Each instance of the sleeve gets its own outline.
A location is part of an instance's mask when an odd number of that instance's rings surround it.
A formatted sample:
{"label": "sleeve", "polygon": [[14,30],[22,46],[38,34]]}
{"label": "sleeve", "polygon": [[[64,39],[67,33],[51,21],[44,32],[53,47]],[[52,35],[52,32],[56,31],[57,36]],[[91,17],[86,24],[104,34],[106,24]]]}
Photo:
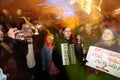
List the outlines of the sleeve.
{"label": "sleeve", "polygon": [[44,45],[41,51],[41,55],[42,65],[42,69],[45,70],[46,68],[46,61],[47,63],[46,59],[46,57],[47,59],[46,52]]}

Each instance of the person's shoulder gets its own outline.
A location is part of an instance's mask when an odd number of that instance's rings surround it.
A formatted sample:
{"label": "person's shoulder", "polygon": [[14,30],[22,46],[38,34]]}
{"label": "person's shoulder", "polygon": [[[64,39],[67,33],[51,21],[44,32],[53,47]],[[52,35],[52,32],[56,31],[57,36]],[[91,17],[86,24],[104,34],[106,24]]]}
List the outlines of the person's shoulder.
{"label": "person's shoulder", "polygon": [[4,38],[3,42],[7,43],[8,42],[16,42],[16,40],[12,38],[7,36],[7,37]]}

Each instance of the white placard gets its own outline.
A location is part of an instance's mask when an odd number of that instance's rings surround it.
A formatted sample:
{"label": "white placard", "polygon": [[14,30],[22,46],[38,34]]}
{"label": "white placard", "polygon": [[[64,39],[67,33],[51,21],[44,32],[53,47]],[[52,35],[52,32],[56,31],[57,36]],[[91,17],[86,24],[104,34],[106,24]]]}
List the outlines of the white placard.
{"label": "white placard", "polygon": [[3,73],[2,69],[0,67],[0,80],[7,80],[7,76],[4,74]]}
{"label": "white placard", "polygon": [[87,61],[86,65],[96,69],[107,73],[113,75],[117,77],[120,77],[120,53],[115,52],[101,48],[93,46],[90,46],[89,50],[88,51],[86,59],[88,62]]}

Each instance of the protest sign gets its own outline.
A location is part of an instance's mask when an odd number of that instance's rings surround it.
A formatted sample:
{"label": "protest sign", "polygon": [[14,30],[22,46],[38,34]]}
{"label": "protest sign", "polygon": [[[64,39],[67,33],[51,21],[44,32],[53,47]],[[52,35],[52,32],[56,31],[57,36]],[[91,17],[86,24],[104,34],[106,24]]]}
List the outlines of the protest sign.
{"label": "protest sign", "polygon": [[0,80],[7,80],[7,76],[4,74],[3,73],[2,69],[0,67]]}
{"label": "protest sign", "polygon": [[93,46],[90,46],[89,50],[88,51],[86,59],[88,62],[87,61],[86,65],[96,69],[107,73],[117,77],[120,77],[120,53],[115,52],[101,48]]}

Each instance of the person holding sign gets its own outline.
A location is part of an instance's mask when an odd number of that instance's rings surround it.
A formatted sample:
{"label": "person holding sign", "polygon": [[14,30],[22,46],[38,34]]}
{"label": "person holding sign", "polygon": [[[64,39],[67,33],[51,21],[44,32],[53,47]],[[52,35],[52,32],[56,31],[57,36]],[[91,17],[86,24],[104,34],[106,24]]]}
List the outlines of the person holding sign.
{"label": "person holding sign", "polygon": [[95,46],[107,49],[112,51],[119,52],[120,52],[120,45],[119,45],[117,40],[118,34],[118,32],[114,29],[110,27],[109,27],[107,28],[103,31],[103,33],[101,38],[95,45]]}
{"label": "person holding sign", "polygon": [[[119,80],[120,75],[119,77],[118,74],[117,77],[113,76],[112,75],[115,75],[116,75],[115,71],[114,70],[116,69],[113,69],[113,66],[118,65],[115,67],[119,66],[119,64],[117,60],[118,57],[114,55],[118,55],[120,51],[120,45],[119,45],[117,40],[118,34],[118,33],[114,28],[108,27],[104,29],[100,40],[97,42],[96,43],[94,46],[96,46],[96,48],[93,48],[97,51],[92,53],[94,54],[90,54],[95,58],[97,58],[93,60],[95,60],[94,63],[91,61],[90,62],[90,57],[91,56],[87,55],[87,59],[90,64],[91,62],[95,65],[94,68],[96,69],[92,69],[95,73],[89,76],[88,79],[89,80]],[[89,64],[85,64],[92,67],[94,67]],[[91,51],[90,48],[88,53]],[[101,65],[103,66],[101,68],[100,64]],[[100,65],[98,65],[99,63]],[[118,70],[117,72],[119,72]],[[107,74],[108,72],[109,74]],[[110,74],[111,74],[112,74],[111,76]],[[114,58],[115,57],[117,58]],[[99,70],[101,71],[98,71]]]}

